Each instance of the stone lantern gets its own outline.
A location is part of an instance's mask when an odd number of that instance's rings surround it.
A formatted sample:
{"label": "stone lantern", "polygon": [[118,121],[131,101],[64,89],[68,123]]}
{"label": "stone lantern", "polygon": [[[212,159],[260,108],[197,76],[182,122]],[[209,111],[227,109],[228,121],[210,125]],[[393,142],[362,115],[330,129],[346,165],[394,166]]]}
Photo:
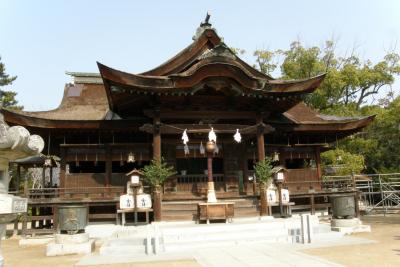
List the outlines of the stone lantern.
{"label": "stone lantern", "polygon": [[277,166],[272,169],[274,176],[274,183],[276,184],[278,193],[280,211],[280,215],[284,217],[286,216],[283,211],[283,202],[288,202],[289,200],[288,190],[284,189],[282,189],[282,186],[286,179],[287,174],[287,170],[283,167],[281,166]]}
{"label": "stone lantern", "polygon": [[[9,162],[19,159],[39,154],[44,149],[44,141],[39,135],[30,135],[29,131],[23,127],[17,126],[10,127],[5,123],[1,114],[0,115],[0,242],[6,228],[6,224],[16,219],[18,214],[27,212],[27,205],[28,201],[27,199],[7,194],[10,179],[9,174]],[[0,267],[3,267],[3,258],[0,251]]]}

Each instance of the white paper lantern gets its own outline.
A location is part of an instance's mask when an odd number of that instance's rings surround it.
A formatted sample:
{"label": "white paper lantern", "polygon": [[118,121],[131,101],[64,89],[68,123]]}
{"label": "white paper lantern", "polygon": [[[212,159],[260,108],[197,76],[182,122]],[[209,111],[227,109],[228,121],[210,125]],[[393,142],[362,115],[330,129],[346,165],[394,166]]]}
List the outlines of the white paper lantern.
{"label": "white paper lantern", "polygon": [[181,138],[183,142],[183,144],[187,145],[186,144],[188,143],[189,139],[187,133],[187,129],[185,129],[182,135],[182,138]]}
{"label": "white paper lantern", "polygon": [[242,138],[240,133],[238,129],[236,129],[236,133],[234,135],[234,140],[238,143],[240,143]]}
{"label": "white paper lantern", "polygon": [[137,196],[137,208],[142,209],[147,209],[152,207],[152,205],[151,196],[148,194],[140,194],[138,195]]}
{"label": "white paper lantern", "polygon": [[127,195],[121,195],[120,198],[120,209],[133,209],[134,207],[134,199],[132,195],[125,194]]}

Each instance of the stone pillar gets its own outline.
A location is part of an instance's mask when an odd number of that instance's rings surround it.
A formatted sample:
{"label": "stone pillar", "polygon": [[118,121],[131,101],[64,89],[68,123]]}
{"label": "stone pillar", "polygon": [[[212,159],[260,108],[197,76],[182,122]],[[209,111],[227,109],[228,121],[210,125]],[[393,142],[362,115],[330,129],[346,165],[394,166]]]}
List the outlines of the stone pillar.
{"label": "stone pillar", "polygon": [[4,259],[2,255],[1,242],[3,236],[4,236],[6,229],[6,224],[0,224],[0,267],[3,267],[4,265]]}
{"label": "stone pillar", "polygon": [[[30,135],[28,130],[20,126],[9,127],[5,123],[1,114],[0,115],[0,198],[5,205],[1,207],[0,220],[0,242],[6,228],[6,224],[15,220],[18,213],[26,212],[27,200],[19,197],[7,194],[9,187],[9,182],[10,178],[8,173],[9,163],[10,161],[25,157],[39,154],[43,150],[44,142],[40,136]],[[3,258],[1,254],[1,248],[0,250],[0,267],[3,267]]]}

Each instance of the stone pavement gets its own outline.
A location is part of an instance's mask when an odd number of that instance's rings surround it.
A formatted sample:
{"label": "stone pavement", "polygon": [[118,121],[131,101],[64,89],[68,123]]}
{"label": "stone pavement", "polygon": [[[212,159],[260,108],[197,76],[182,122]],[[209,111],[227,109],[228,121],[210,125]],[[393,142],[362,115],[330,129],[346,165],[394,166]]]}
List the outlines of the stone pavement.
{"label": "stone pavement", "polygon": [[[167,253],[155,255],[132,256],[128,255],[123,256],[119,255],[118,256],[88,255],[83,257],[77,265],[81,266],[84,265],[113,264],[124,263],[180,260],[195,259],[201,266],[208,267],[218,266],[219,267],[227,266],[232,267],[241,266],[256,267],[260,266],[289,267],[297,266],[311,267],[315,266],[324,267],[343,266],[314,256],[307,255],[298,251],[299,249],[303,249],[311,247],[318,247],[318,244],[300,245],[280,244],[260,243],[253,243],[214,247],[206,248],[202,248],[190,251]],[[346,245],[366,243],[372,242],[365,239],[349,237],[344,237],[341,242],[336,242],[336,245]],[[327,246],[328,244],[321,243],[320,246]]]}
{"label": "stone pavement", "polygon": [[293,266],[315,267],[342,266],[314,256],[310,256],[296,251],[287,247],[270,244],[249,244],[247,245],[242,245],[236,246],[201,249],[194,254],[194,257],[201,266],[213,267],[214,266],[228,266],[230,267],[243,266],[255,267],[262,266],[286,267]]}

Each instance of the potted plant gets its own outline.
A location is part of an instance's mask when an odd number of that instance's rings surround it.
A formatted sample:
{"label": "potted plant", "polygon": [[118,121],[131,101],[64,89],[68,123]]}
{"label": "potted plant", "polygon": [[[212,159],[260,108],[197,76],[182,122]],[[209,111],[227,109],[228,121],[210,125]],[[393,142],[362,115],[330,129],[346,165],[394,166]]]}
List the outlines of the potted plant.
{"label": "potted plant", "polygon": [[149,165],[145,166],[142,170],[143,176],[145,181],[152,186],[154,203],[153,205],[154,213],[154,221],[161,221],[161,203],[162,199],[161,194],[162,192],[161,187],[167,179],[171,176],[177,174],[172,166],[167,166],[163,159],[159,160],[161,161],[153,159]]}
{"label": "potted plant", "polygon": [[264,216],[269,215],[268,212],[268,202],[266,194],[266,191],[268,186],[273,179],[273,171],[272,158],[266,157],[265,159],[258,162],[254,165],[254,169],[255,173],[256,176],[259,181],[260,187],[260,216]]}

